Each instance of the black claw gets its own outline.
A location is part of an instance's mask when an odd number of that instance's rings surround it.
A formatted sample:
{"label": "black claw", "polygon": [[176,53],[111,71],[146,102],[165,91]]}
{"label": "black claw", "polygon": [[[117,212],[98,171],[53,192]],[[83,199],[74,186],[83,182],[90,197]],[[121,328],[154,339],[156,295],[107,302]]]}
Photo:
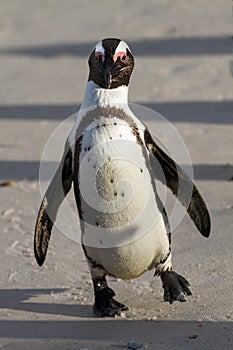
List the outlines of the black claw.
{"label": "black claw", "polygon": [[191,291],[189,288],[190,285],[188,281],[182,276],[172,271],[161,272],[161,278],[163,283],[164,293],[164,297],[163,295],[164,300],[170,303],[171,304],[175,301],[185,302],[186,300],[186,295],[188,296],[192,295]]}
{"label": "black claw", "polygon": [[111,317],[115,317],[121,314],[121,312],[129,310],[128,309],[128,307],[123,304],[120,303],[114,299],[113,300],[113,296],[115,296],[115,292],[110,288],[108,286],[105,278],[100,279],[102,280],[93,280],[94,285],[95,297],[95,302],[93,307],[94,313],[95,313],[97,317],[104,317],[106,316]]}
{"label": "black claw", "polygon": [[95,313],[97,317],[105,317],[103,316],[114,317],[119,316],[121,313],[128,310],[128,307],[118,302],[112,298],[107,299],[99,298],[99,299],[95,301],[95,303],[93,307],[94,313]]}

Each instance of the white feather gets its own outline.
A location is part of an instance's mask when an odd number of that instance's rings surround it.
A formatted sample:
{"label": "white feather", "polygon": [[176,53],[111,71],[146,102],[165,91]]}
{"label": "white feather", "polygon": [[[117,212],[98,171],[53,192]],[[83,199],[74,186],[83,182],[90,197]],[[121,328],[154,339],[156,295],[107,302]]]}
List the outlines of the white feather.
{"label": "white feather", "polygon": [[105,54],[105,50],[102,45],[102,41],[101,41],[97,43],[95,47],[95,51],[98,52],[102,53],[104,55]]}
{"label": "white feather", "polygon": [[130,48],[129,47],[124,41],[120,41],[120,42],[117,47],[115,51],[115,55],[116,54],[120,52],[124,52],[127,53],[127,49],[131,52]]}
{"label": "white feather", "polygon": [[[80,174],[79,178],[80,190],[89,209],[84,212],[85,230],[83,240],[87,253],[96,263],[101,265],[111,274],[117,277],[127,279],[136,277],[154,265],[160,270],[172,267],[169,258],[163,265],[158,264],[165,258],[169,250],[169,243],[162,215],[158,209],[150,176],[142,150],[142,145],[138,144],[130,126],[126,120],[118,119],[116,115],[114,118],[106,118],[102,117],[92,121],[82,135],[82,150],[80,156]],[[144,126],[132,112],[128,105],[128,87],[122,86],[115,89],[101,89],[94,82],[90,81],[87,85],[83,102],[78,113],[75,125],[69,136],[69,142],[74,155],[74,148],[76,132],[82,120],[86,116],[87,112],[98,107],[114,107],[122,109],[135,122],[142,141],[144,137]],[[116,50],[126,49],[125,43],[121,41]],[[100,228],[103,221],[105,228]],[[116,191],[118,196],[113,198]],[[96,128],[104,124],[106,126]]]}

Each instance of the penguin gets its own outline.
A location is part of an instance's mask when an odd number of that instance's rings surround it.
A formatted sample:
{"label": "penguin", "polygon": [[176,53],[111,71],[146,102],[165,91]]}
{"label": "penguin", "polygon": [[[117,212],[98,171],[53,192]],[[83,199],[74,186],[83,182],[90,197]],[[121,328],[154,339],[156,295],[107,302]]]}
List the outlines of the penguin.
{"label": "penguin", "polygon": [[34,253],[39,267],[44,263],[52,229],[60,206],[73,185],[80,223],[82,247],[89,267],[93,283],[94,297],[93,309],[97,317],[114,317],[128,310],[127,306],[114,299],[115,293],[108,285],[107,276],[127,280],[138,277],[148,270],[155,270],[154,275],[160,276],[164,292],[163,299],[171,304],[175,301],[184,302],[191,293],[189,281],[172,269],[171,244],[171,231],[167,213],[157,191],[156,180],[166,185],[184,206],[199,232],[205,237],[209,237],[211,223],[207,207],[195,184],[178,164],[156,143],[146,125],[133,113],[128,104],[128,88],[134,65],[134,57],[127,43],[117,38],[106,38],[97,43],[89,57],[89,75],[84,97],[74,125],[66,142],[62,159],[41,203],[36,222],[34,240]]}

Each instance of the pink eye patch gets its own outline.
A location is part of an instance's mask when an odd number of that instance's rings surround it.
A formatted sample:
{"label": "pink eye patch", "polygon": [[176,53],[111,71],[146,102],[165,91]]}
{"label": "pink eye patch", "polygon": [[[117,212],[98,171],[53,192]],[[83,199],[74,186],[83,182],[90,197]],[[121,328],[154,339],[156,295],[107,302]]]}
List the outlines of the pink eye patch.
{"label": "pink eye patch", "polygon": [[104,62],[105,58],[105,57],[102,52],[96,51],[95,54],[95,58],[97,62],[101,62],[100,61]]}
{"label": "pink eye patch", "polygon": [[119,57],[120,59],[120,61],[125,62],[127,61],[128,57],[126,53],[127,52],[120,52],[116,53],[113,57],[113,61],[116,62]]}

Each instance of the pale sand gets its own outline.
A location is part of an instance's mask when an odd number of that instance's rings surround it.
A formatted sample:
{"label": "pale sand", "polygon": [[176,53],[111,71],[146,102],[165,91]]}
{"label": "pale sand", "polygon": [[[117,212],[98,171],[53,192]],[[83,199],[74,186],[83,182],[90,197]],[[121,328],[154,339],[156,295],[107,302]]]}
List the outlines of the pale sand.
{"label": "pale sand", "polygon": [[[183,349],[228,350],[233,348],[233,319],[232,296],[233,241],[232,228],[233,202],[233,182],[229,180],[233,175],[233,124],[232,79],[229,68],[231,57],[231,3],[214,0],[189,2],[185,1],[117,1],[115,5],[107,1],[12,1],[1,2],[0,28],[0,180],[15,180],[13,187],[0,187],[1,234],[0,239],[1,284],[0,297],[0,346],[10,350],[36,349],[88,350],[125,349],[128,341],[133,340],[142,345],[141,349]],[[40,200],[38,181],[39,164],[43,148],[49,136],[59,123],[76,110],[82,99],[87,76],[87,57],[95,42],[101,38],[111,36],[121,37],[129,43],[136,57],[136,65],[131,85],[130,100],[137,103],[144,103],[159,111],[171,121],[181,134],[189,150],[194,167],[197,183],[210,209],[212,218],[212,234],[208,240],[201,237],[187,216],[173,234],[173,262],[175,270],[187,277],[191,284],[193,293],[186,303],[175,303],[170,306],[162,300],[161,281],[150,272],[138,279],[128,282],[110,280],[110,284],[117,293],[118,299],[129,306],[130,310],[124,317],[116,319],[96,319],[92,311],[93,295],[90,276],[80,245],[74,243],[55,230],[50,243],[46,264],[41,268],[36,265],[32,247],[34,224]],[[150,121],[150,128],[157,127]]]}

